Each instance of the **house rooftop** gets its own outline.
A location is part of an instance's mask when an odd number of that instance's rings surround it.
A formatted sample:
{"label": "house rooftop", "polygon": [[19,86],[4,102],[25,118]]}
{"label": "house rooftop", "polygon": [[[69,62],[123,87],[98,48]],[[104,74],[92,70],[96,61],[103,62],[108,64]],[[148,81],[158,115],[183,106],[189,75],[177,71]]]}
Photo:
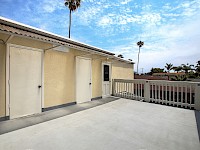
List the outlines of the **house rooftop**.
{"label": "house rooftop", "polygon": [[167,73],[163,72],[165,73],[153,73],[153,76],[172,76],[181,75],[185,75],[185,73],[183,72],[179,72],[177,73],[173,72],[175,73],[171,73],[165,72]]}

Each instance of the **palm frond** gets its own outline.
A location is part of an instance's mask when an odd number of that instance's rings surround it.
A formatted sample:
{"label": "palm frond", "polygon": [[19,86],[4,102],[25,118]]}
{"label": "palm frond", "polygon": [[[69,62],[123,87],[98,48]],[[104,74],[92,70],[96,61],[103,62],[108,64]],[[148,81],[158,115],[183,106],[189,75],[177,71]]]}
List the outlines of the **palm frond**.
{"label": "palm frond", "polygon": [[68,6],[69,10],[73,11],[77,10],[78,7],[79,9],[81,2],[81,0],[65,0],[65,3],[64,3],[67,8]]}

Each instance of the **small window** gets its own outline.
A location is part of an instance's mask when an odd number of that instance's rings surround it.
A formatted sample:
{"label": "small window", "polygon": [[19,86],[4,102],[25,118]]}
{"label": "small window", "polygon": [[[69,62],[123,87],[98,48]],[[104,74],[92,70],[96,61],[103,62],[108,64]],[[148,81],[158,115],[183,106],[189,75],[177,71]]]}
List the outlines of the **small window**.
{"label": "small window", "polygon": [[104,81],[109,81],[109,65],[104,65]]}

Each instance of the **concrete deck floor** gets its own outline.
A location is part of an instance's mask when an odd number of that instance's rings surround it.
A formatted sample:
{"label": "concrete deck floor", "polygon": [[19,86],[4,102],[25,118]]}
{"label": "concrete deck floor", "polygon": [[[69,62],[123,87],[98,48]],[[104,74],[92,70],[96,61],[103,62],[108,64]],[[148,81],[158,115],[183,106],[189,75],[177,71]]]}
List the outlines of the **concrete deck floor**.
{"label": "concrete deck floor", "polygon": [[11,132],[0,135],[0,149],[5,150],[66,150],[122,150],[199,150],[200,146],[197,129],[194,111],[166,106],[147,103],[124,99],[119,99],[105,104],[55,119],[31,126]]}
{"label": "concrete deck floor", "polygon": [[100,99],[83,103],[69,106],[64,107],[47,111],[41,113],[15,119],[4,121],[0,122],[0,135],[3,134],[20,129],[30,126],[38,124],[44,122],[61,117],[74,113],[88,109],[94,107],[107,103],[111,102],[112,101],[117,100],[120,98],[112,97],[108,97],[106,98]]}

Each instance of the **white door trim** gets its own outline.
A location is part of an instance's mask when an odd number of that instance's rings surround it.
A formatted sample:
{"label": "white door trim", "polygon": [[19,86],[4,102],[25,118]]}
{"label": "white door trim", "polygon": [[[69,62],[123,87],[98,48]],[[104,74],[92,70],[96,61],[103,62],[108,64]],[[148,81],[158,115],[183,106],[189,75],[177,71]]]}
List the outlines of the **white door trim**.
{"label": "white door trim", "polygon": [[41,70],[41,80],[42,84],[41,103],[41,112],[43,107],[44,109],[44,50],[35,48],[28,47],[14,44],[7,43],[9,44],[6,44],[6,116],[10,116],[10,47],[14,47],[24,49],[32,50],[34,51],[38,51],[42,52],[42,59],[41,63],[42,61],[41,67],[42,65]]}
{"label": "white door trim", "polygon": [[77,103],[77,89],[78,85],[77,80],[78,76],[77,71],[78,73],[77,68],[77,64],[78,66],[77,61],[79,59],[83,59],[90,60],[91,65],[89,66],[91,66],[90,69],[91,67],[90,72],[90,81],[91,85],[90,94],[90,101],[92,98],[92,59],[90,58],[78,56],[76,56],[76,58],[75,62],[76,60],[75,67],[76,65],[75,69],[76,67],[75,72],[75,78],[76,76],[75,83],[75,99]]}
{"label": "white door trim", "polygon": [[[112,80],[111,78],[112,70],[112,63],[110,62],[102,62],[102,97],[104,98],[108,96],[111,96],[111,86],[112,82],[111,84]],[[103,86],[104,78],[104,65],[109,65],[109,75],[110,89],[110,94],[106,96],[104,94],[103,96],[104,84]]]}

